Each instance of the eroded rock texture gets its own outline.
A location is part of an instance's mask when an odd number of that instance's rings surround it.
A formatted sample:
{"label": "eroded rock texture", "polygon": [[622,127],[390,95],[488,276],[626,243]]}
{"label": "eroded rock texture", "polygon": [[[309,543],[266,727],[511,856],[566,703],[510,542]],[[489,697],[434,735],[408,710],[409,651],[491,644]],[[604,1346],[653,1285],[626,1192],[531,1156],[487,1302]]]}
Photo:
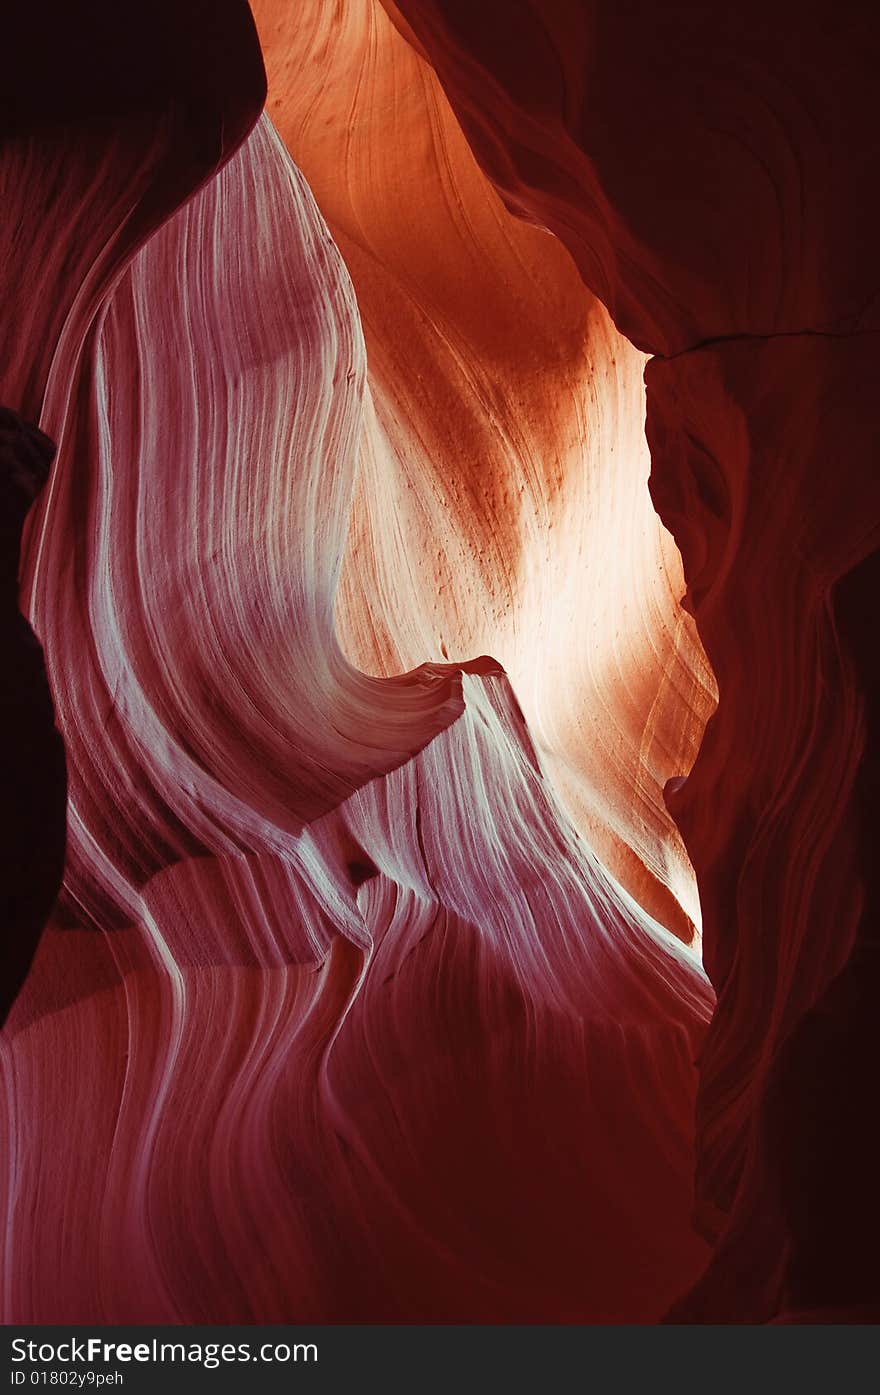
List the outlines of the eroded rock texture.
{"label": "eroded rock texture", "polygon": [[[762,1320],[783,1306],[788,1314],[865,1310],[878,1296],[866,1257],[878,1243],[876,1200],[864,1180],[876,1156],[863,1110],[873,1058],[865,1004],[876,979],[871,721],[876,687],[868,620],[877,599],[874,554],[878,542],[877,429],[868,382],[874,360],[877,300],[874,88],[880,34],[874,9],[856,4],[809,10],[781,2],[726,11],[686,2],[663,6],[568,3],[468,6],[455,0],[405,0],[388,10],[434,65],[479,159],[510,207],[558,234],[624,334],[656,357],[646,372],[652,496],[682,550],[687,598],[718,680],[720,699],[691,776],[670,786],[669,803],[694,861],[703,906],[705,962],[720,1001],[701,1061],[696,1216],[704,1233],[725,1235],[703,1283],[674,1310],[678,1319]],[[857,1167],[859,1203],[839,1204],[849,1149],[872,1162]],[[824,1068],[811,1103],[808,1088],[822,1040],[839,1066],[848,1057],[854,1077]],[[828,988],[856,944],[857,966]],[[759,1128],[755,1112],[769,1072],[772,1081]],[[845,984],[863,983],[854,1009]]]}
{"label": "eroded rock texture", "polygon": [[713,680],[679,600],[683,586],[678,555],[654,512],[645,485],[649,464],[643,428],[643,358],[614,328],[558,241],[508,213],[475,161],[433,73],[373,0],[351,0],[338,10],[320,0],[295,6],[261,0],[253,7],[270,75],[269,113],[307,177],[354,280],[367,346],[369,387],[360,465],[337,612],[341,641],[358,666],[373,673],[398,673],[427,658],[440,662],[488,651],[505,666],[554,782],[598,855],[646,907],[688,940],[700,915],[690,867],[662,801],[664,782],[692,764],[702,724],[714,704]]}
{"label": "eroded rock texture", "polygon": [[[570,339],[558,368],[565,409],[540,425],[541,366],[560,354],[548,332],[530,357],[497,366],[499,405],[488,429],[471,400],[486,344],[463,342],[454,376],[436,332],[408,341],[448,403],[445,459],[418,437],[431,415],[408,367],[397,427],[392,418],[393,359],[370,380],[353,282],[303,177],[265,117],[217,173],[188,169],[188,201],[94,276],[93,303],[70,300],[42,411],[60,445],[49,498],[30,532],[23,591],[43,643],[70,775],[66,889],[5,1029],[6,1307],[14,1319],[331,1320],[653,1320],[702,1268],[707,1247],[690,1227],[694,1065],[712,998],[695,958],[603,868],[563,807],[499,659],[474,657],[518,624],[520,674],[546,582],[532,580],[558,514],[575,566],[588,548],[554,494],[598,473],[599,441],[633,452],[625,505],[606,500],[594,528],[638,510],[625,536],[634,556],[632,644],[618,647],[636,710],[623,721],[620,767],[604,786],[584,768],[572,785],[619,809],[607,844],[689,938],[688,868],[661,804],[662,782],[695,741],[711,693],[689,621],[672,616],[678,560],[648,505],[646,453],[639,439],[641,358],[617,337],[552,242],[555,269],[533,290],[534,233],[524,270],[515,259],[520,232],[456,138],[470,202],[517,273],[532,324],[547,303]],[[423,144],[439,112],[452,142],[455,128],[436,85],[381,13],[360,12],[359,26],[386,35],[386,82],[399,73]],[[459,507],[391,511],[410,471],[426,501],[445,479]],[[436,535],[457,584],[441,628],[432,612]],[[427,229],[440,247],[455,212],[442,177]],[[159,156],[143,175],[153,210],[170,196]],[[388,266],[367,304],[401,280],[400,248],[381,247]],[[503,514],[532,470],[531,498],[511,520]],[[132,182],[141,167],[124,144],[113,165]],[[470,295],[492,279],[491,257],[478,257]],[[456,450],[470,437],[471,458],[455,484]],[[471,495],[495,493],[489,523]],[[488,449],[505,429],[523,438]]]}
{"label": "eroded rock texture", "polygon": [[[162,4],[120,22],[95,0],[73,28],[59,5],[39,44],[23,8],[3,152],[4,310],[16,330],[0,376],[0,398],[39,421],[59,447],[50,483],[25,533],[20,598],[41,640],[69,777],[65,886],[3,1031],[3,1313],[6,1321],[658,1321],[795,1321],[870,1312],[876,1215],[860,1100],[869,1090],[876,947],[870,837],[876,808],[873,627],[878,501],[870,378],[876,314],[869,85],[877,48],[873,15],[843,7],[821,20],[772,2],[727,16],[702,5],[418,0],[253,5]],[[10,918],[3,931],[27,963],[39,928]],[[861,1152],[849,1189],[841,1135]],[[707,978],[696,958],[701,901]]]}

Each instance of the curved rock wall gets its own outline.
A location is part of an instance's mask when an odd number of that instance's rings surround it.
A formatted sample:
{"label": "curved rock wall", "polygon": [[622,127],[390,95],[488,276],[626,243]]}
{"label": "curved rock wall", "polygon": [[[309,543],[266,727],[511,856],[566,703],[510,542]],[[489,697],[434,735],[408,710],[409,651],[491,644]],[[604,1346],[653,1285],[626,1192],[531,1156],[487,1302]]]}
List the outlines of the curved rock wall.
{"label": "curved rock wall", "polygon": [[[871,373],[876,314],[873,82],[880,37],[868,6],[805,13],[782,0],[724,13],[688,0],[660,7],[577,0],[254,3],[162,4],[119,17],[94,0],[76,18],[14,7],[0,243],[8,340],[1,400],[41,425],[58,447],[51,478],[24,531],[18,597],[41,642],[68,773],[62,771],[38,655],[14,606],[18,532],[4,523],[7,672],[26,643],[42,703],[22,751],[24,684],[3,692],[6,848],[37,844],[41,817],[53,831],[30,864],[11,852],[3,865],[6,1024],[2,1034],[3,1319],[10,1322],[179,1321],[793,1322],[865,1317],[875,1296],[875,1161],[861,1103],[871,1091],[876,978],[876,560],[880,520]],[[39,926],[57,882],[67,778],[65,885],[38,944]]]}

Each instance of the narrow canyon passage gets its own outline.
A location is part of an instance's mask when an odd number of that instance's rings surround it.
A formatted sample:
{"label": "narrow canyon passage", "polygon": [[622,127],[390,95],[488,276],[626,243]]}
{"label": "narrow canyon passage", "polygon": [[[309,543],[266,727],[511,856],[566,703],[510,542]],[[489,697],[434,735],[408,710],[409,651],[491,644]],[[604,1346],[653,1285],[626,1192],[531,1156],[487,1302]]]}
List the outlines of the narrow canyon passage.
{"label": "narrow canyon passage", "polygon": [[[52,3],[42,84],[31,18],[16,18],[20,63],[4,128],[3,299],[15,336],[0,373],[0,398],[46,430],[58,452],[21,547],[20,602],[40,640],[68,767],[65,885],[44,930],[5,928],[16,953],[35,960],[2,1032],[3,1317],[6,1322],[770,1322],[870,1312],[877,1218],[859,1099],[870,1087],[876,922],[872,885],[875,552],[880,524],[871,375],[875,311],[868,95],[878,21],[855,9],[783,46],[794,8],[750,4],[742,26],[701,6],[424,0],[139,6],[123,33],[104,0],[89,0],[76,33]],[[847,1147],[865,1162],[844,1202]]]}

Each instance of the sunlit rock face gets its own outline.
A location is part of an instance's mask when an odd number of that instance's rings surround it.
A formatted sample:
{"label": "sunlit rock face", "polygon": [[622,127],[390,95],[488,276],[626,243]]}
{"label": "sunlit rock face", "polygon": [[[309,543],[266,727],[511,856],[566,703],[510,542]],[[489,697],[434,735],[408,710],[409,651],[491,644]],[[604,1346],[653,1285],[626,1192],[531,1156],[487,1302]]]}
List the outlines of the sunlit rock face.
{"label": "sunlit rock face", "polygon": [[[47,302],[36,368],[22,348],[17,393],[59,444],[53,475],[25,542],[22,596],[43,644],[69,779],[66,886],[3,1032],[4,1317],[16,1321],[655,1321],[706,1265],[707,1245],[691,1228],[695,1069],[712,995],[687,939],[696,913],[688,863],[660,801],[664,779],[693,755],[713,691],[689,618],[675,617],[678,557],[649,507],[640,356],[618,337],[557,244],[507,215],[467,152],[433,79],[380,12],[357,11],[340,58],[362,65],[365,34],[385,35],[384,83],[400,75],[433,194],[411,283],[420,288],[445,241],[451,265],[405,309],[405,246],[380,242],[375,283],[353,279],[306,180],[232,61],[225,114],[193,150],[172,138],[179,102],[130,115],[114,89],[102,117],[107,190],[65,163],[77,116],[44,135],[59,198],[32,255],[53,266],[71,239],[78,255]],[[490,241],[468,270],[450,191],[460,177],[467,214]],[[567,646],[578,652],[573,695],[551,702]],[[622,456],[623,501],[599,469],[613,453]],[[363,337],[359,294],[375,324],[375,372]],[[19,242],[19,285],[32,286],[38,271]],[[619,623],[605,583],[627,585]],[[618,728],[590,741],[625,696]],[[310,35],[289,36],[308,72]],[[230,8],[229,53],[242,42]],[[487,286],[488,310],[468,308]]]}
{"label": "sunlit rock face", "polygon": [[654,512],[646,485],[650,466],[644,435],[644,358],[616,331],[558,240],[510,215],[475,161],[435,75],[374,0],[351,0],[343,7],[258,0],[254,7],[269,77],[268,112],[308,180],[354,280],[367,346],[369,392],[350,532],[337,608],[340,638],[358,667],[375,673],[397,673],[422,662],[490,652],[507,670],[548,770],[589,843],[639,900],[687,940],[700,916],[691,870],[662,800],[664,783],[690,766],[714,696],[713,679],[679,600],[684,587],[677,552]]}
{"label": "sunlit rock face", "polygon": [[877,326],[875,74],[880,42],[877,13],[868,6],[845,6],[832,16],[783,2],[724,11],[685,0],[661,7],[559,2],[472,6],[453,0],[402,0],[386,7],[399,28],[433,65],[478,159],[511,209],[556,233],[623,333],[655,357],[646,373],[652,497],[682,551],[688,613],[692,614],[718,681],[719,701],[690,778],[670,783],[668,803],[692,856],[703,905],[705,964],[720,999],[701,1061],[696,1177],[697,1221],[704,1233],[724,1236],[703,1282],[673,1313],[680,1320],[819,1320],[821,1313],[865,1315],[880,1297],[871,1263],[880,1235],[871,1171],[878,1160],[863,1102],[871,1090],[863,1060],[877,1059],[868,1003],[877,986],[876,811],[876,646],[868,637],[877,599],[876,551],[880,537],[876,417],[869,388]]}
{"label": "sunlit rock face", "polygon": [[[40,422],[59,450],[21,552],[21,600],[42,642],[68,779],[65,887],[44,932],[6,913],[17,973],[37,953],[0,1036],[4,1320],[537,1322],[801,1321],[870,1311],[877,1219],[862,1102],[870,1090],[877,955],[871,827],[876,826],[876,436],[869,415],[875,301],[867,82],[877,49],[871,15],[831,18],[820,33],[785,4],[756,7],[752,25],[695,5],[441,3],[254,5],[164,4],[120,21],[95,0],[72,28],[61,9],[39,31],[22,7],[4,147],[4,308],[19,329],[2,369],[2,401]],[[700,891],[709,983],[696,957]]]}

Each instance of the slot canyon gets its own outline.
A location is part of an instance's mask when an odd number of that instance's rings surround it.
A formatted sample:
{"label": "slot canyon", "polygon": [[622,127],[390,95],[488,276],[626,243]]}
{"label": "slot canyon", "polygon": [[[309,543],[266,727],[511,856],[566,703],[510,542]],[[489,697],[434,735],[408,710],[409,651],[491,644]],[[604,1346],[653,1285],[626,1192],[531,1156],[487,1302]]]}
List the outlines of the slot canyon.
{"label": "slot canyon", "polygon": [[667,0],[155,0],[9,4],[0,161],[0,596],[3,802],[0,1157],[4,1323],[808,1324],[880,1322],[880,1142],[875,1124],[880,1010],[880,659],[880,472],[877,407],[880,9],[866,2]]}

